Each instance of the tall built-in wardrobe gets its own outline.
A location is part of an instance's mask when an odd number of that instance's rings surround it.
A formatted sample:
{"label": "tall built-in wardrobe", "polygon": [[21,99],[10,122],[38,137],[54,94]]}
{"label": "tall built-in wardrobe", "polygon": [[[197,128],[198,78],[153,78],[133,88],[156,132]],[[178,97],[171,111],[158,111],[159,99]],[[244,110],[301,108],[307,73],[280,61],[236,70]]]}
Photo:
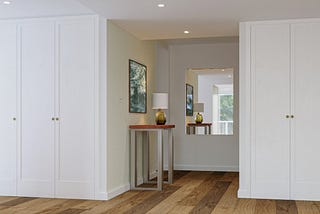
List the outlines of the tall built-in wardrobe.
{"label": "tall built-in wardrobe", "polygon": [[320,200],[320,135],[319,126],[320,116],[319,112],[320,108],[320,19],[308,19],[306,20],[270,21],[262,22],[248,22],[240,24],[240,155],[240,188],[238,193],[240,197],[282,199],[309,200]]}
{"label": "tall built-in wardrobe", "polygon": [[99,168],[99,159],[101,152],[99,148],[99,85],[98,16],[79,16],[78,17],[46,18],[0,21],[0,182],[0,195],[73,198],[85,198],[90,199],[99,198],[99,176],[104,174],[106,169]]}

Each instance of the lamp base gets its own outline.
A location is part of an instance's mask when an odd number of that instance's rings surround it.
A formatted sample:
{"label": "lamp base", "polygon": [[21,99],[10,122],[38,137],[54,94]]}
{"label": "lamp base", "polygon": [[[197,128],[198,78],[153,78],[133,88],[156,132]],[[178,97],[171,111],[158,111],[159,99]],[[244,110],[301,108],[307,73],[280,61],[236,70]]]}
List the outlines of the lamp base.
{"label": "lamp base", "polygon": [[166,117],[165,113],[161,110],[158,110],[156,114],[156,116],[155,121],[157,125],[165,125],[166,121]]}
{"label": "lamp base", "polygon": [[195,123],[200,124],[203,122],[203,116],[199,113],[197,113],[195,117]]}

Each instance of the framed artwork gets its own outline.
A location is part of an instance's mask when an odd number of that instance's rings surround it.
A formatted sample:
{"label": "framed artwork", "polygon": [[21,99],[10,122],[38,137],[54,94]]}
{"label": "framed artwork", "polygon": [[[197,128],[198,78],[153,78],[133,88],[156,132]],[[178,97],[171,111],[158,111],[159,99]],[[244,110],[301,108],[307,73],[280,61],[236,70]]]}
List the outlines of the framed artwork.
{"label": "framed artwork", "polygon": [[186,116],[193,116],[193,86],[189,84],[186,84]]}
{"label": "framed artwork", "polygon": [[129,60],[129,112],[132,113],[147,113],[147,67],[144,65],[137,62],[133,60]]}

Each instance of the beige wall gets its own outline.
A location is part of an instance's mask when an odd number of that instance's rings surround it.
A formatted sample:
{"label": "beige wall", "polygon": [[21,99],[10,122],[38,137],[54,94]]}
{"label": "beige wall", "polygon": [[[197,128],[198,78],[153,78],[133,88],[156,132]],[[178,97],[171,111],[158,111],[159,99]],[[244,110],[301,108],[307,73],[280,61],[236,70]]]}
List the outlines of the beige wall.
{"label": "beige wall", "polygon": [[[154,113],[151,107],[151,96],[154,91],[155,49],[155,42],[151,41],[143,41],[139,40],[124,30],[115,25],[109,20],[107,26],[107,112],[107,185],[108,192],[116,192],[128,187],[129,181],[129,136],[128,125],[133,124],[153,123]],[[147,66],[147,104],[147,114],[136,114],[128,113],[128,67],[129,59],[132,59]]]}

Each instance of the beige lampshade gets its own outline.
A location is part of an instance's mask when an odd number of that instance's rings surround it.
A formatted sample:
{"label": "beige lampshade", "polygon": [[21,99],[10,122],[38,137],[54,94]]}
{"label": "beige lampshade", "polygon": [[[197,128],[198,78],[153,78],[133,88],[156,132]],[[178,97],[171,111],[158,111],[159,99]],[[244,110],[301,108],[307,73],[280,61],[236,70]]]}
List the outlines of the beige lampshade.
{"label": "beige lampshade", "polygon": [[194,112],[204,112],[204,103],[194,103]]}
{"label": "beige lampshade", "polygon": [[153,93],[152,105],[152,109],[168,109],[168,93]]}

